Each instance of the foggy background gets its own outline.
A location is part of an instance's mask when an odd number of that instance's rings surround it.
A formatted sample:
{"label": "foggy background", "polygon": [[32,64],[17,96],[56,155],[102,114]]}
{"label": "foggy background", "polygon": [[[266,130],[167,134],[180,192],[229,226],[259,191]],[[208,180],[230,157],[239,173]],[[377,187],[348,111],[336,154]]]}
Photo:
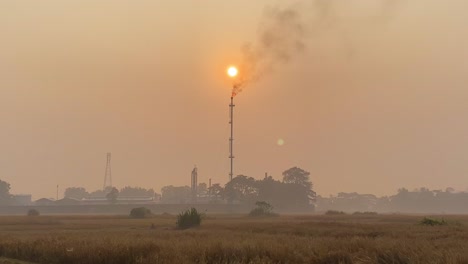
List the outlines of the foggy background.
{"label": "foggy background", "polygon": [[81,186],[93,191],[103,187],[106,152],[112,152],[113,185],[120,187],[128,185],[159,189],[166,185],[189,185],[191,169],[196,164],[199,170],[199,182],[227,183],[228,177],[228,108],[231,84],[225,73],[227,65],[241,63],[243,59],[242,47],[257,40],[267,7],[291,8],[298,11],[304,26],[304,50],[293,54],[287,63],[281,62],[259,80],[248,85],[235,99],[235,173],[260,178],[267,172],[279,180],[283,171],[295,165],[310,171],[315,191],[321,195],[352,191],[382,195],[395,193],[399,187],[441,189],[449,186],[459,190],[467,190],[468,158],[468,92],[466,88],[468,64],[468,21],[466,0],[405,0],[299,1],[293,5],[291,1],[194,1],[16,1],[0,0],[0,179],[11,183],[12,193],[32,193],[34,198],[54,197],[57,183],[62,194],[66,187]]}

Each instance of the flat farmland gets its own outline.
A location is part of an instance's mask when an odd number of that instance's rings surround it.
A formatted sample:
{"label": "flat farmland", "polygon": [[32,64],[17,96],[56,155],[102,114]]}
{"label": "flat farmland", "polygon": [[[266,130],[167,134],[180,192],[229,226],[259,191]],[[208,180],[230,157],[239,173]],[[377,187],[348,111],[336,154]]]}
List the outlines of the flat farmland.
{"label": "flat farmland", "polygon": [[200,227],[181,231],[175,228],[176,216],[168,215],[161,215],[143,219],[131,219],[126,216],[0,216],[0,263],[258,263],[468,263],[468,216],[429,216],[435,219],[444,219],[447,225],[433,226],[419,224],[425,216],[417,215],[344,215],[281,216],[266,218],[253,218],[241,215],[206,215]]}

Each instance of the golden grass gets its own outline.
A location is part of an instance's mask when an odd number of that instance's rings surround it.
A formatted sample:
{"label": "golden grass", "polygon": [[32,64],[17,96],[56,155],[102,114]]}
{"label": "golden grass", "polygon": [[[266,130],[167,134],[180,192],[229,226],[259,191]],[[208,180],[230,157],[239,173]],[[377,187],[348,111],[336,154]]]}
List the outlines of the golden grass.
{"label": "golden grass", "polygon": [[[244,216],[206,216],[200,228],[185,230],[175,230],[175,216],[161,216],[148,219],[131,219],[125,216],[76,216],[0,217],[0,256],[39,263],[237,263],[468,263],[468,216],[443,216],[450,223],[445,226],[423,226],[418,224],[423,217],[398,215],[354,216],[347,215],[327,216],[283,216],[271,218],[251,218]],[[151,230],[150,225],[154,224],[155,228]]]}
{"label": "golden grass", "polygon": [[0,257],[0,264],[31,264],[31,262],[26,262],[18,260],[7,258]]}

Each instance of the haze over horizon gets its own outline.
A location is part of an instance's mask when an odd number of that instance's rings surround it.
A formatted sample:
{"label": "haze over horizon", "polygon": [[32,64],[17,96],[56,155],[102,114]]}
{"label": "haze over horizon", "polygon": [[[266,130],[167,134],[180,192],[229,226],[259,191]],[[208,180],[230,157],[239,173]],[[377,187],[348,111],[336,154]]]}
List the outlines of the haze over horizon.
{"label": "haze over horizon", "polygon": [[257,82],[249,83],[235,99],[235,175],[242,174],[259,179],[267,172],[277,180],[287,168],[298,166],[310,172],[315,192],[324,196],[341,192],[354,192],[387,195],[395,193],[399,187],[441,189],[448,187],[464,192],[468,187],[468,104],[468,32],[467,1],[406,0],[296,1],[226,1],[108,1],[18,1],[0,0],[0,147],[0,179],[11,183],[12,193],[31,193],[34,198],[54,197],[57,183],[62,193],[66,187],[84,187],[91,191],[102,188],[107,151],[112,153],[113,182],[116,187],[135,186],[159,190],[166,185],[190,185],[190,172],[195,164],[199,170],[199,182],[227,183],[229,169],[228,139],[229,135],[228,112],[231,83],[225,73],[227,66],[241,63],[244,44],[256,41],[265,14],[269,8],[292,8],[298,11],[304,24],[304,50],[294,54],[288,62],[277,65]]}

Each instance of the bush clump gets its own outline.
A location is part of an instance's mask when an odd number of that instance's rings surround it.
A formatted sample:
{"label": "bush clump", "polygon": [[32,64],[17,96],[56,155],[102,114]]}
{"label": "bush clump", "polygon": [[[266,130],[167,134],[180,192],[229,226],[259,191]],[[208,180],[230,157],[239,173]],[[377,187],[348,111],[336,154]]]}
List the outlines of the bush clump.
{"label": "bush clump", "polygon": [[184,212],[180,213],[177,217],[176,226],[180,229],[187,229],[193,227],[199,226],[201,224],[202,218],[202,214],[197,211],[196,208],[192,208]]}
{"label": "bush clump", "polygon": [[325,212],[325,215],[345,215],[346,213],[342,211],[333,210],[329,210]]}
{"label": "bush clump", "polygon": [[27,213],[27,216],[39,216],[40,214],[38,210],[34,209],[29,209]]}
{"label": "bush clump", "polygon": [[133,208],[130,213],[130,217],[133,218],[146,218],[151,216],[152,214],[151,210],[145,207],[140,207],[136,208]]}
{"label": "bush clump", "polygon": [[257,207],[250,211],[249,216],[254,217],[273,216],[275,216],[278,215],[273,212],[273,206],[272,206],[268,203],[264,201],[257,201],[255,205]]}
{"label": "bush clump", "polygon": [[420,221],[421,226],[422,225],[432,226],[436,226],[447,225],[447,223],[443,218],[442,220],[434,219],[426,217]]}

